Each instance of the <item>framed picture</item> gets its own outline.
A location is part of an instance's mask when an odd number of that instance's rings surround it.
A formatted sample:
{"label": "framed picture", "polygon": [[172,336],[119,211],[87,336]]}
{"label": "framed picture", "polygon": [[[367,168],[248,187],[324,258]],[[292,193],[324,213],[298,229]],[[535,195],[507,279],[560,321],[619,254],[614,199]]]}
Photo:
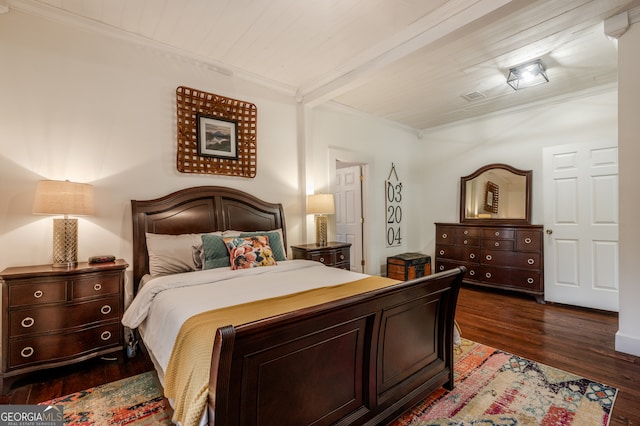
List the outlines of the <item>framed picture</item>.
{"label": "framed picture", "polygon": [[487,181],[486,186],[485,199],[485,203],[484,210],[488,212],[494,213],[498,213],[499,189],[498,185],[490,181]]}
{"label": "framed picture", "polygon": [[228,159],[238,159],[238,145],[237,122],[235,121],[217,117],[202,115],[197,115],[197,149],[200,156],[221,158]]}

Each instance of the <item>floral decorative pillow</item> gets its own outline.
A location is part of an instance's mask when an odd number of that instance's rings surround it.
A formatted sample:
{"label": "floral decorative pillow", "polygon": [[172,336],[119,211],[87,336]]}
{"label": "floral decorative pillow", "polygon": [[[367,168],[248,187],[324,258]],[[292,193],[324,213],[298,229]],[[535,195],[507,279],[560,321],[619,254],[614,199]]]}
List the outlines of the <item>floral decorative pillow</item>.
{"label": "floral decorative pillow", "polygon": [[224,238],[223,240],[229,250],[231,267],[232,270],[277,265],[270,246],[268,237],[265,235],[257,235],[249,237],[232,237]]}

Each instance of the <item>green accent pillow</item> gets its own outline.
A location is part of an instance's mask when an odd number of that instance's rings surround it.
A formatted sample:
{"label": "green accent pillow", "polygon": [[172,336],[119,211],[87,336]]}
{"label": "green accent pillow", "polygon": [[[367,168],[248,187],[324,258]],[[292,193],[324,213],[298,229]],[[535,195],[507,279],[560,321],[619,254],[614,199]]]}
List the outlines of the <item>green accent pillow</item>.
{"label": "green accent pillow", "polygon": [[226,245],[221,236],[215,235],[201,235],[202,240],[204,255],[203,269],[212,269],[231,266],[229,252]]}
{"label": "green accent pillow", "polygon": [[274,257],[276,261],[283,261],[287,260],[286,253],[282,239],[279,231],[259,231],[255,232],[241,232],[239,236],[241,238],[266,235]]}

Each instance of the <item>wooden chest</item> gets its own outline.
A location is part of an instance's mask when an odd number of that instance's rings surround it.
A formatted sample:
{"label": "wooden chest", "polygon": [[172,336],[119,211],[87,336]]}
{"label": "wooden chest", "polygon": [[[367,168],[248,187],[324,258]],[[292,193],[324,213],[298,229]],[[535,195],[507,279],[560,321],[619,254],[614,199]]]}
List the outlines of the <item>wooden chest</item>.
{"label": "wooden chest", "polygon": [[421,253],[409,252],[389,257],[387,259],[387,277],[404,281],[428,275],[431,273],[431,260],[430,256]]}

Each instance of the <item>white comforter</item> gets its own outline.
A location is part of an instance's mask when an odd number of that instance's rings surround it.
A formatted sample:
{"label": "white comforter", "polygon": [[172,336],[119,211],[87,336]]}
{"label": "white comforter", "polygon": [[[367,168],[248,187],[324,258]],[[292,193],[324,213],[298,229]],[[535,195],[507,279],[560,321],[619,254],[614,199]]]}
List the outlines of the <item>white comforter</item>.
{"label": "white comforter", "polygon": [[196,314],[210,310],[249,302],[357,280],[367,275],[324,266],[317,262],[302,260],[287,260],[272,266],[233,271],[228,268],[222,268],[184,273],[154,278],[147,282],[138,293],[124,314],[122,324],[132,329],[144,326],[144,342],[156,359],[157,367],[162,369],[162,373],[166,370],[174,343],[181,326],[188,318]]}

